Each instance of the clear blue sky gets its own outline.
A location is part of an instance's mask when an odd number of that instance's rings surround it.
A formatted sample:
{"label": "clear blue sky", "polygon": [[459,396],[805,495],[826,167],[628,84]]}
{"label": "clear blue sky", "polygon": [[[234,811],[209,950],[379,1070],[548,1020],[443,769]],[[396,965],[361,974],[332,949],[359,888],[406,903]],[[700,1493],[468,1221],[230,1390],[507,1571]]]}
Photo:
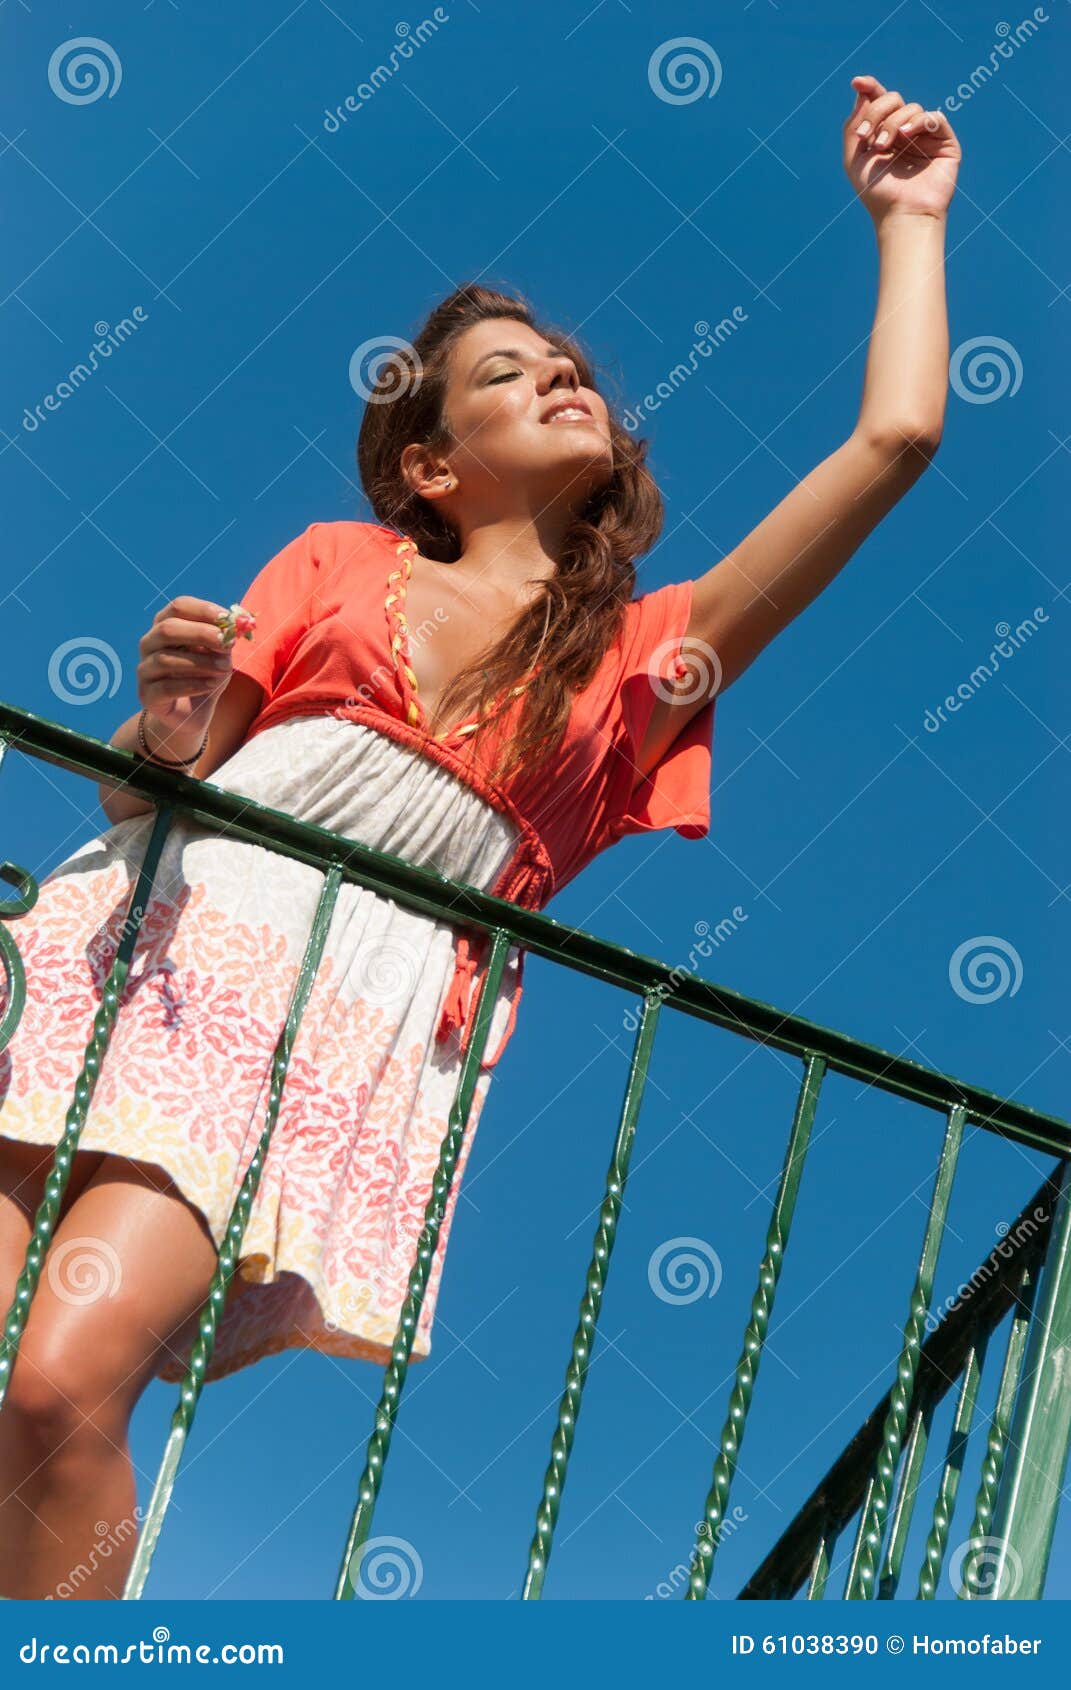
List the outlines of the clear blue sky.
{"label": "clear blue sky", "polygon": [[[699,324],[737,315],[737,328],[648,422],[668,513],[662,542],[640,565],[640,591],[709,569],[853,426],[875,293],[875,242],[842,172],[839,140],[853,73],[870,72],[931,107],[951,96],[1001,40],[1001,14],[956,0],[664,8],[624,4],[446,5],[443,21],[358,112],[323,123],[392,51],[400,10],[380,4],[98,4],[89,9],[6,7],[9,147],[0,165],[12,215],[4,254],[6,566],[3,697],[106,740],[134,708],[138,637],[174,591],[234,600],[264,561],[311,521],[368,517],[352,462],[361,409],[347,374],[354,349],[374,336],[409,336],[443,293],[472,276],[524,289],[541,311],[580,332],[624,405],[634,406],[692,350]],[[744,912],[702,971],[723,983],[1062,1115],[1071,1112],[1067,1022],[1066,767],[1066,372],[1056,368],[1068,325],[1066,87],[1055,70],[1070,34],[1066,6],[1049,0],[1048,20],[951,114],[966,154],[950,226],[951,345],[992,340],[1017,392],[952,394],[938,462],[818,603],[770,649],[718,706],[711,837],[694,843],[669,832],[623,842],[564,891],[550,914],[684,966],[698,924]],[[407,1540],[421,1559],[420,1597],[510,1599],[518,1594],[627,1069],[626,994],[529,960],[523,1018],[481,1121],[451,1241],[430,1360],[412,1370],[373,1530]],[[687,1557],[708,1486],[798,1076],[796,1064],[665,1012],[546,1590],[547,1599],[642,1598]],[[936,1115],[829,1082],[733,1498],[748,1517],[720,1553],[713,1590],[731,1596],[891,1380],[943,1124]],[[315,1598],[330,1595],[378,1397],[379,1371],[293,1351],[207,1388],[147,1592],[158,1596]],[[1,854],[44,872],[107,824],[87,783],[19,757],[4,766]],[[963,1150],[938,1297],[980,1259],[1038,1182],[1046,1160],[971,1133]],[[716,1296],[667,1304],[648,1285],[651,1253],[682,1236],[703,1239],[722,1264]],[[90,704],[56,696],[48,661],[64,640],[106,640],[123,658],[119,690]],[[53,49],[80,34],[103,39],[122,65],[115,93],[79,105],[49,87]],[[675,104],[653,93],[647,65],[665,41],[696,35],[718,56],[716,94]],[[1000,939],[1022,983],[983,1004],[951,989],[949,958],[979,935]],[[25,419],[109,326],[138,308],[142,325],[75,394],[31,429]],[[932,711],[1038,606],[1048,619],[935,733],[924,726]],[[132,1445],[147,1503],[176,1390],[154,1384],[138,1408]],[[1071,1595],[1071,1527],[1059,1532],[1049,1592]],[[973,1453],[950,1543],[964,1541],[978,1465]]]}

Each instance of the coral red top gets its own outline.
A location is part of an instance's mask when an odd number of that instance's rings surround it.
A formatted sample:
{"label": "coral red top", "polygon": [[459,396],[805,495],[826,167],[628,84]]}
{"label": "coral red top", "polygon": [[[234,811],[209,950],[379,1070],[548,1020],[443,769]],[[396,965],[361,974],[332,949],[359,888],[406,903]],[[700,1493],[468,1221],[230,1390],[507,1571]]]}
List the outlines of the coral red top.
{"label": "coral red top", "polygon": [[[520,831],[515,851],[491,892],[536,911],[597,855],[625,835],[673,827],[685,838],[700,838],[709,832],[714,697],[688,722],[649,774],[632,790],[636,760],[656,697],[654,678],[671,679],[692,606],[692,581],[670,583],[628,603],[622,634],[605,654],[590,684],[574,698],[565,735],[549,766],[520,769],[502,785],[494,784],[463,723],[435,737],[429,731],[413,668],[403,598],[413,543],[392,527],[353,521],[314,522],[265,565],[241,598],[258,619],[254,636],[234,642],[233,665],[262,686],[264,698],[247,737],[297,714],[329,714],[366,723],[439,761],[513,821]],[[470,947],[486,948],[486,934],[458,937],[457,962],[435,1037],[444,1039],[453,1025],[462,1030],[461,1050],[467,1049],[467,1020],[477,966]],[[480,1065],[493,1068],[511,1035],[522,987],[523,950],[509,1019],[497,1051]],[[515,724],[524,700],[518,697],[500,714],[494,743]]]}

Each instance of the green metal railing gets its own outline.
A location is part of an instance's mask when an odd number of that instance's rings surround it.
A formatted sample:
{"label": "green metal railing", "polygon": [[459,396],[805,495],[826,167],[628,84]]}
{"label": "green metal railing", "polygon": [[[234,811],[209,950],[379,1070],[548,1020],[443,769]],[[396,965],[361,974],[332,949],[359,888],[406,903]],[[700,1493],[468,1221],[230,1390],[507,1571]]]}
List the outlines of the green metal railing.
{"label": "green metal railing", "polygon": [[[122,784],[154,804],[155,817],[79,1074],[0,1341],[0,1412],[115,1020],[164,844],[176,814],[314,866],[324,873],[319,902],[274,1058],[263,1131],[239,1191],[193,1343],[155,1486],[123,1595],[141,1596],[189,1434],[282,1098],[291,1050],[316,975],[340,883],[359,882],[414,909],[490,935],[489,958],[395,1335],[333,1595],[351,1600],[383,1478],[412,1348],[507,955],[512,945],[635,993],[642,1006],[528,1557],[523,1597],[542,1596],[662,1006],[788,1053],[801,1063],[799,1094],[684,1595],[705,1598],[727,1510],[825,1076],[832,1070],[940,1113],[946,1122],[919,1261],[891,1389],[741,1592],[741,1597],[825,1595],[838,1537],[859,1517],[843,1593],[854,1600],[895,1595],[935,1408],[956,1377],[962,1382],[919,1578],[919,1596],[936,1594],[989,1339],[1012,1310],[997,1399],[979,1479],[971,1538],[994,1563],[984,1590],[968,1576],[961,1595],[1041,1595],[1071,1433],[1071,1396],[1060,1372],[1071,1349],[1071,1124],[740,994],[212,785],[134,760],[132,755],[0,701],[0,766],[9,747],[96,780]],[[1035,1202],[1044,1212],[1007,1253],[997,1250],[972,1278],[972,1290],[935,1320],[929,1311],[960,1146],[968,1123],[1058,1160]],[[25,984],[14,935],[3,926],[31,910],[39,892],[33,876],[9,862],[0,871],[17,895],[0,901],[0,960],[9,986],[0,1049],[11,1038],[25,1002]]]}

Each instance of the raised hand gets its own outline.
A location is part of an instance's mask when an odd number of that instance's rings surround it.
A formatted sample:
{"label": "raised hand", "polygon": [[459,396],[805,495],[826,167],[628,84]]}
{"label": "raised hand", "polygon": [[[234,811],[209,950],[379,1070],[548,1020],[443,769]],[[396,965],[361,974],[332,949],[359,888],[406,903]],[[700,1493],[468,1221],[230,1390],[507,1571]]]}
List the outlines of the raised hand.
{"label": "raised hand", "polygon": [[846,171],[862,202],[877,223],[890,213],[944,216],[954,191],[961,150],[945,114],[939,110],[926,111],[919,103],[905,101],[899,92],[887,90],[875,77],[860,75],[850,79],[857,101],[844,126],[844,159]]}
{"label": "raised hand", "polygon": [[137,688],[140,704],[173,733],[202,734],[211,720],[215,707],[233,672],[231,646],[220,623],[231,615],[226,608],[201,598],[185,595],[176,598],[155,615],[152,625],[140,641],[140,659],[137,669]]}

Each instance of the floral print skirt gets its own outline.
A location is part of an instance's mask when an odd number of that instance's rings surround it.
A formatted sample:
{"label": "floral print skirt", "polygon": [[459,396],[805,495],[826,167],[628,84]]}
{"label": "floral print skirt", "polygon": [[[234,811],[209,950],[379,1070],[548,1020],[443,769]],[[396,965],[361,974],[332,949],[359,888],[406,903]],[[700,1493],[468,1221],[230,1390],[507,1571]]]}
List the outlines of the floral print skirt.
{"label": "floral print skirt", "polygon": [[[206,1375],[209,1382],[273,1353],[297,1346],[387,1364],[462,1063],[458,1030],[439,1043],[433,1035],[454,969],[457,929],[359,884],[340,883],[321,962],[296,1034],[276,1120]],[[267,1117],[272,1061],[301,966],[324,877],[316,868],[176,816],[167,839],[78,1147],[142,1160],[165,1170],[205,1218],[218,1249]],[[514,853],[517,825],[441,764],[366,724],[324,713],[291,717],[252,736],[210,777],[213,784],[487,891]],[[35,908],[9,925],[25,964],[28,1001],[8,1046],[0,1055],[0,1136],[54,1146],[60,1137],[153,822],[148,812],[113,825],[77,849],[43,879]],[[492,1073],[480,1071],[414,1341],[412,1360],[426,1358],[446,1249],[466,1164]],[[494,1049],[507,1024],[520,953],[513,947],[493,1007],[487,1049]],[[185,1374],[185,1357],[164,1346],[156,1377],[177,1383]]]}

